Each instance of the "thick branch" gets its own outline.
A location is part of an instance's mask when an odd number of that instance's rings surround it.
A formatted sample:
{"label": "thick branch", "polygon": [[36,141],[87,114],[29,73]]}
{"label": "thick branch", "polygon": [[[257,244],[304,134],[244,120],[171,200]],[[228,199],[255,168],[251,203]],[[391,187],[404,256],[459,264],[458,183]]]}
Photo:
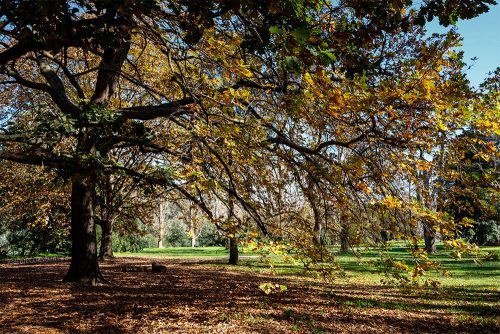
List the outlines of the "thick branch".
{"label": "thick branch", "polygon": [[40,71],[50,86],[51,89],[48,92],[52,98],[52,99],[60,109],[62,111],[75,117],[78,115],[79,108],[71,102],[66,93],[65,87],[63,82],[56,72],[52,69],[48,60],[45,55],[40,54],[37,58],[38,63]]}
{"label": "thick branch", "polygon": [[62,158],[40,156],[33,154],[23,154],[11,152],[0,151],[0,160],[6,160],[30,165],[47,166],[59,168],[75,168],[74,164],[70,161],[66,159]]}
{"label": "thick branch", "polygon": [[138,106],[122,109],[115,110],[122,114],[126,118],[130,119],[145,120],[149,120],[161,117],[166,118],[176,115],[180,115],[185,114],[191,112],[187,109],[181,107],[191,104],[195,102],[194,98],[186,98],[166,103],[156,106]]}
{"label": "thick branch", "polygon": [[91,102],[99,105],[106,106],[117,88],[120,76],[119,74],[130,48],[130,33],[125,37],[129,40],[121,43],[121,47],[115,48],[109,48],[105,50],[100,63],[95,89],[92,97]]}

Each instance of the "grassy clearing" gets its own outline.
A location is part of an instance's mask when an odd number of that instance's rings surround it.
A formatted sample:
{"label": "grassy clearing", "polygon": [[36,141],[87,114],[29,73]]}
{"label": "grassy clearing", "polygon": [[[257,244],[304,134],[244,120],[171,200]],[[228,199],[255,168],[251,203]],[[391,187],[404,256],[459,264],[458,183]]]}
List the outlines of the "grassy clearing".
{"label": "grassy clearing", "polygon": [[[345,333],[349,332],[372,333],[500,333],[500,261],[477,264],[471,259],[452,260],[441,246],[437,254],[432,256],[453,274],[451,278],[428,274],[441,280],[443,288],[383,286],[380,282],[381,274],[373,274],[374,266],[370,263],[379,257],[378,251],[364,251],[361,260],[350,254],[337,254],[337,259],[347,270],[348,276],[328,284],[310,278],[301,264],[284,263],[277,257],[271,257],[278,276],[272,276],[269,265],[259,257],[242,257],[239,266],[229,266],[227,262],[228,252],[223,247],[146,249],[138,253],[119,253],[114,261],[103,262],[101,266],[103,273],[114,285],[99,286],[89,290],[79,289],[52,279],[64,275],[68,263],[41,264],[34,266],[0,264],[4,284],[0,294],[8,303],[4,313],[0,312],[0,328],[4,327],[5,332],[24,332],[30,330],[25,324],[36,324],[49,327],[56,323],[66,332],[77,332],[68,325],[76,323],[81,332],[186,333],[220,333]],[[150,266],[152,256],[170,269],[163,273],[122,271],[123,266]],[[267,295],[258,286],[267,283],[287,285],[286,291],[276,290]],[[391,254],[397,259],[410,259],[405,249],[396,245]],[[493,251],[499,253],[500,247],[483,249],[483,252]],[[85,322],[89,318],[101,319],[97,322]],[[103,327],[93,328],[96,323]],[[44,319],[40,314],[49,314]],[[42,332],[38,326],[35,332]]]}
{"label": "grassy clearing", "polygon": [[224,257],[229,256],[229,251],[223,247],[194,247],[196,248],[188,247],[168,247],[166,248],[145,248],[138,252],[125,252],[115,253],[115,256],[120,257],[128,257],[132,256],[147,257],[154,257],[177,258],[195,258],[218,257]]}
{"label": "grassy clearing", "polygon": [[[431,271],[424,278],[439,280],[444,287],[449,287],[469,289],[487,289],[500,290],[500,261],[485,261],[480,264],[475,262],[472,258],[453,259],[447,251],[443,249],[443,245],[438,245],[438,253],[429,256],[432,260],[437,260],[441,265],[443,270],[448,270],[452,276],[443,276],[441,272]],[[381,254],[376,250],[361,251],[360,259],[351,253],[337,254],[336,258],[346,271],[347,277],[347,282],[362,284],[378,284],[384,276],[376,270],[375,261],[379,259]],[[147,248],[135,253],[115,253],[119,257],[128,257],[133,256],[195,259],[199,258],[219,260],[229,255],[228,250],[223,247],[177,247],[175,248]],[[269,264],[253,254],[240,252],[240,265],[234,269],[267,274],[272,272]],[[304,266],[299,263],[292,264],[283,262],[280,257],[271,257],[273,266],[277,275],[304,275]],[[396,260],[404,260],[411,264],[411,258],[406,249],[397,244],[390,253]],[[485,254],[489,252],[500,254],[500,247],[482,247],[481,252]],[[224,266],[224,262],[214,261],[214,265]]]}
{"label": "grassy clearing", "polygon": [[[429,313],[446,317],[456,326],[474,325],[483,332],[494,332],[499,325],[498,316],[500,309],[500,261],[486,261],[479,264],[471,258],[453,259],[442,245],[438,245],[438,253],[429,256],[440,263],[442,267],[450,272],[451,276],[445,276],[435,271],[427,273],[425,278],[439,280],[442,288],[438,289],[421,287],[401,288],[392,286],[384,286],[381,282],[384,276],[376,271],[375,261],[381,257],[377,250],[362,250],[360,259],[351,253],[336,254],[337,260],[346,271],[346,277],[336,280],[334,284],[323,288],[323,297],[344,314],[372,314],[388,312],[401,315]],[[318,286],[318,281],[310,279],[302,264],[298,263],[293,264],[285,263],[278,257],[271,257],[274,270],[270,269],[270,264],[259,257],[244,257],[244,252],[239,267],[228,266],[223,258],[228,256],[228,251],[221,247],[208,248],[181,248],[147,249],[140,253],[118,255],[148,256],[172,258],[204,258],[204,262],[222,269],[240,273],[252,277],[257,274],[270,274],[274,271],[277,275],[301,282],[303,288],[313,292]],[[302,331],[322,333],[322,328],[315,325],[316,318],[322,316],[297,311],[291,307],[283,310],[282,317],[290,324],[289,331]],[[239,312],[226,315],[221,321],[228,323],[243,322],[251,326],[258,324],[269,324],[269,320],[258,316],[253,316]],[[411,262],[411,256],[401,244],[396,243],[390,253],[395,259]],[[480,253],[485,254],[489,252],[500,254],[500,247],[482,247]]]}

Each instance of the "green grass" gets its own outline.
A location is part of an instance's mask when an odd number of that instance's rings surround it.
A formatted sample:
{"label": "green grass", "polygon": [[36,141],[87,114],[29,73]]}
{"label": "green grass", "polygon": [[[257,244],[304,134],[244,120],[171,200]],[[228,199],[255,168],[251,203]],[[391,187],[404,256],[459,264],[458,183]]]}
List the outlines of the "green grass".
{"label": "green grass", "polygon": [[145,248],[138,252],[114,252],[115,256],[122,257],[138,256],[145,257],[155,257],[178,258],[195,258],[218,257],[224,257],[229,256],[229,251],[222,247],[194,247],[196,248],[188,247],[168,247],[166,248]]}
{"label": "green grass", "polygon": [[62,252],[58,253],[40,253],[35,255],[35,256],[31,255],[27,255],[21,256],[22,255],[11,256],[3,256],[5,257],[0,256],[0,259],[5,260],[14,259],[12,260],[18,259],[35,258],[39,258],[58,257],[66,257],[70,256],[70,253],[65,253]]}
{"label": "green grass", "polygon": [[[500,261],[484,261],[480,264],[475,262],[473,258],[469,257],[458,259],[453,259],[448,251],[444,250],[443,245],[438,245],[436,254],[431,254],[429,258],[438,262],[441,264],[441,269],[449,271],[452,276],[443,276],[441,271],[431,271],[426,274],[424,278],[439,280],[443,286],[463,287],[472,288],[487,288],[500,289]],[[351,278],[361,283],[371,282],[375,279],[381,279],[384,275],[374,273],[375,267],[370,263],[380,258],[379,252],[374,250],[361,252],[361,258],[357,258],[351,254],[337,254],[337,259],[346,270]],[[401,247],[394,247],[389,254],[398,260],[404,260],[410,265],[412,261],[411,257],[405,248]],[[500,247],[481,247],[481,253],[494,252],[500,254]]]}
{"label": "green grass", "polygon": [[[437,253],[429,256],[431,260],[436,260],[441,264],[441,268],[450,272],[451,276],[443,276],[441,271],[429,271],[424,278],[435,280],[439,280],[444,287],[449,287],[469,289],[489,289],[500,290],[500,261],[485,261],[480,264],[476,263],[472,258],[453,259],[440,243]],[[354,283],[366,283],[370,284],[379,283],[384,276],[377,272],[374,262],[381,257],[377,250],[361,251],[360,259],[351,253],[337,253],[336,258],[345,270],[347,275],[347,281]],[[177,258],[202,258],[206,259],[213,258],[215,265],[226,265],[221,259],[229,256],[229,251],[223,247],[171,247],[162,249],[154,248],[147,248],[135,253],[114,253],[118,256],[131,256]],[[272,271],[269,264],[253,254],[245,254],[240,249],[240,265],[235,269],[246,271],[262,273],[268,273]],[[300,275],[304,273],[304,266],[299,263],[284,263],[280,257],[275,256],[271,258],[275,273],[283,275]],[[404,260],[411,265],[411,257],[405,248],[400,243],[396,243],[390,253],[396,260]],[[481,253],[494,252],[500,255],[500,247],[481,247]]]}

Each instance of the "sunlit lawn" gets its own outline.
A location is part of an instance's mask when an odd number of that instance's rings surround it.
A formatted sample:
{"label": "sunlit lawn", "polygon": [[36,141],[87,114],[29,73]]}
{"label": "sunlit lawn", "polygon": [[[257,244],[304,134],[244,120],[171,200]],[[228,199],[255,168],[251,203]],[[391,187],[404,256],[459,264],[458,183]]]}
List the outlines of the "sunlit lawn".
{"label": "sunlit lawn", "polygon": [[[469,257],[453,260],[448,251],[444,250],[442,245],[438,245],[438,252],[430,256],[431,259],[436,260],[441,264],[441,270],[427,273],[424,278],[435,279],[439,280],[443,286],[473,288],[479,288],[500,289],[500,261],[484,261],[480,263],[475,262],[473,258]],[[336,253],[336,258],[347,274],[347,281],[372,284],[379,283],[384,276],[377,269],[374,262],[381,257],[377,250],[361,251],[361,257],[357,257],[350,253]],[[131,253],[127,252],[115,254],[120,257],[129,256],[176,258],[194,259],[201,258],[207,260],[214,257],[214,264],[224,265],[223,259],[228,257],[229,251],[223,247],[171,247],[162,249],[154,248],[146,248],[139,252]],[[271,269],[269,263],[252,253],[245,253],[240,250],[240,265],[234,269],[253,271],[263,273],[271,273]],[[271,257],[274,269],[277,274],[298,275],[304,273],[304,266],[300,263],[284,263],[280,257]],[[404,260],[410,264],[412,259],[406,249],[397,244],[389,253],[397,260]],[[500,254],[500,247],[482,247],[480,252],[485,254],[489,252]],[[447,270],[452,276],[442,276],[442,270]]]}
{"label": "sunlit lawn", "polygon": [[[345,270],[346,276],[335,280],[330,289],[330,297],[344,309],[361,310],[390,310],[412,312],[431,311],[446,314],[452,314],[459,323],[475,324],[484,328],[486,332],[498,326],[497,316],[500,312],[500,261],[496,260],[477,263],[471,258],[453,259],[440,243],[437,253],[429,257],[438,261],[442,267],[450,272],[451,276],[444,276],[439,272],[428,272],[424,279],[438,280],[441,287],[437,289],[420,287],[402,288],[395,286],[382,286],[384,275],[376,270],[375,261],[381,257],[377,250],[362,251],[359,258],[350,253],[342,254],[337,253],[336,258]],[[310,275],[301,263],[284,263],[280,257],[271,257],[274,270],[270,268],[270,264],[254,254],[246,254],[240,251],[241,260],[238,266],[227,266],[228,251],[223,247],[145,249],[137,253],[119,253],[118,256],[138,256],[192,259],[199,258],[213,265],[245,273],[249,275],[277,273],[277,277],[288,277],[301,280],[306,285],[315,285],[314,280],[309,279]],[[390,252],[395,259],[411,262],[411,258],[406,249],[396,242],[394,247]],[[500,247],[482,247],[481,255],[489,252],[500,253]]]}
{"label": "sunlit lawn", "polygon": [[145,257],[155,257],[178,258],[189,258],[212,257],[224,257],[229,256],[229,251],[223,247],[169,247],[165,248],[145,248],[138,252],[115,252],[115,256],[122,257],[136,256]]}
{"label": "sunlit lawn", "polygon": [[[279,312],[274,321],[289,327],[290,331],[322,333],[321,326],[331,323],[328,314],[344,317],[347,324],[355,314],[362,323],[386,317],[391,321],[423,321],[414,327],[429,325],[429,332],[438,332],[430,329],[445,326],[439,332],[452,332],[458,328],[468,328],[466,332],[485,333],[499,333],[500,323],[500,260],[485,261],[480,264],[469,258],[454,260],[440,243],[436,254],[430,256],[437,261],[453,276],[442,276],[437,272],[427,273],[425,278],[438,279],[442,285],[438,288],[415,286],[382,285],[384,275],[376,270],[375,262],[381,257],[377,250],[362,250],[359,258],[350,253],[340,254],[335,247],[330,249],[345,270],[346,276],[327,283],[313,279],[311,271],[306,271],[302,263],[285,263],[281,257],[275,256],[269,257],[273,265],[256,254],[240,252],[240,264],[234,267],[227,264],[229,252],[223,247],[206,247],[148,248],[138,252],[114,253],[120,259],[102,264],[104,275],[119,281],[125,275],[138,278],[153,280],[159,276],[141,272],[125,272],[112,270],[113,266],[117,267],[128,263],[132,266],[138,261],[144,264],[157,259],[173,271],[165,275],[171,281],[183,272],[184,279],[195,277],[191,283],[179,283],[176,289],[186,289],[197,294],[197,300],[207,294],[207,285],[223,279],[226,285],[238,279],[248,283],[251,293],[258,295],[250,302],[262,314],[255,317],[254,312],[227,310],[218,315],[224,324],[248,325],[251,329],[257,322],[265,328],[272,325],[268,312]],[[269,297],[259,290],[259,284],[265,282],[278,282],[287,286],[287,290],[283,292],[273,292]],[[395,260],[404,260],[411,264],[411,257],[401,243],[395,243],[390,253]],[[481,253],[493,252],[500,255],[500,247],[483,247]],[[313,309],[301,306],[306,298],[317,306]],[[217,276],[216,280],[202,276],[205,271]],[[144,303],[151,303],[155,299],[144,299]],[[239,283],[233,286],[236,292]],[[192,284],[198,286],[193,290]]]}

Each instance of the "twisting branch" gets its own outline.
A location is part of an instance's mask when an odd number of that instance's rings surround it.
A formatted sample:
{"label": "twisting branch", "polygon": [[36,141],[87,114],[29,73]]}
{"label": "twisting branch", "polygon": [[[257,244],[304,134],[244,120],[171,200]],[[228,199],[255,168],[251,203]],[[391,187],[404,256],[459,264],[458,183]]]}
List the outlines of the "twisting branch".
{"label": "twisting branch", "polygon": [[52,99],[60,109],[61,111],[74,117],[78,116],[79,109],[76,105],[71,102],[66,93],[65,87],[63,82],[57,74],[51,67],[47,57],[47,52],[43,52],[37,55],[37,59],[38,65],[40,72],[48,83],[51,89],[48,92],[52,98]]}

